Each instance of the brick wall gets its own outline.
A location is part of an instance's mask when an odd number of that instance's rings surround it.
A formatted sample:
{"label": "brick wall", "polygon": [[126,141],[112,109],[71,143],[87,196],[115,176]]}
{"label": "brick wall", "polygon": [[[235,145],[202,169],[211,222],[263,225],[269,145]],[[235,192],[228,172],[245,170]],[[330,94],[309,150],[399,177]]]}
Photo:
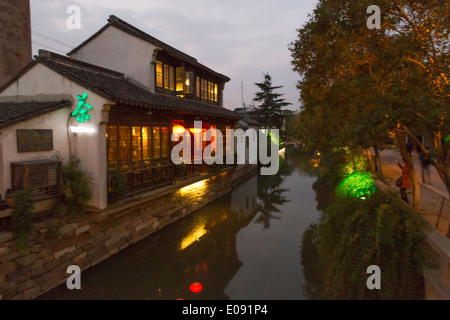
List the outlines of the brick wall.
{"label": "brick wall", "polygon": [[[11,233],[7,232],[0,233],[0,299],[32,299],[65,282],[68,276],[66,272],[68,265],[77,265],[83,270],[95,265],[162,228],[178,220],[208,203],[229,192],[238,181],[256,172],[256,168],[252,166],[243,166],[212,177],[196,178],[204,182],[196,184],[188,189],[182,189],[180,185],[169,186],[144,198],[137,199],[131,203],[125,203],[97,212],[91,212],[81,215],[70,222],[52,220],[34,224],[34,231],[30,237],[30,251],[24,254],[19,251]],[[184,184],[192,183],[196,181],[189,181]]]}
{"label": "brick wall", "polygon": [[0,29],[3,32],[0,32],[0,87],[13,77],[32,60],[31,43],[30,15],[29,0],[4,0],[0,2]]}

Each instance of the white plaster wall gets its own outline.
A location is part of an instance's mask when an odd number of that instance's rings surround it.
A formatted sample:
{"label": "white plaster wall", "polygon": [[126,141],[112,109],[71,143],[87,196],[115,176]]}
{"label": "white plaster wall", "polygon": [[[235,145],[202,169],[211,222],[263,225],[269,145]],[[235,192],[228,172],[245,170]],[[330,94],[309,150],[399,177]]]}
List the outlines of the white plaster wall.
{"label": "white plaster wall", "polygon": [[132,36],[112,26],[108,26],[102,33],[92,40],[79,50],[70,56],[71,58],[100,66],[109,69],[124,73],[126,77],[133,80],[154,92],[154,72],[153,55],[158,47],[140,39]]}
{"label": "white plaster wall", "polygon": [[[3,177],[0,191],[3,195],[11,183],[10,172],[10,162],[43,159],[47,159],[55,152],[41,153],[17,153],[16,129],[53,129],[54,147],[56,151],[60,151],[65,159],[69,159],[69,148],[67,136],[67,122],[71,113],[75,111],[78,102],[77,95],[88,94],[87,103],[94,107],[89,112],[91,119],[85,125],[96,129],[95,134],[71,134],[72,145],[77,156],[81,161],[80,165],[81,169],[91,174],[93,179],[93,195],[88,204],[101,209],[107,207],[107,180],[106,157],[106,132],[107,112],[110,102],[104,98],[70,81],[43,65],[37,64],[19,79],[0,94],[0,100],[5,101],[57,101],[63,97],[73,102],[72,107],[56,111],[22,123],[0,130],[0,144],[3,156],[0,160],[3,171]],[[68,125],[77,125],[75,118],[71,117]]]}
{"label": "white plaster wall", "polygon": [[[11,172],[10,163],[20,161],[29,161],[46,159],[50,159],[58,150],[64,158],[68,159],[69,155],[68,148],[68,140],[66,126],[60,123],[67,123],[67,115],[71,110],[68,108],[63,108],[36,118],[28,120],[0,130],[0,141],[2,149],[0,163],[2,172],[1,191],[3,197],[4,197],[6,189],[11,188]],[[53,129],[53,151],[18,153],[17,150],[17,137],[16,130],[19,129]]]}

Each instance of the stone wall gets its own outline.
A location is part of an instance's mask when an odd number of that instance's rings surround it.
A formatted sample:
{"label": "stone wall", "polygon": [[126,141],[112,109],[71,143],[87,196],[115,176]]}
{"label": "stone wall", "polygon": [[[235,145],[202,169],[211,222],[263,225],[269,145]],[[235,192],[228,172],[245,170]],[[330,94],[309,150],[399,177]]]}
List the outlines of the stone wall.
{"label": "stone wall", "polygon": [[0,233],[0,299],[32,299],[65,282],[69,276],[66,272],[68,266],[77,265],[83,270],[93,266],[146,237],[231,191],[234,185],[240,180],[256,172],[256,166],[239,166],[214,176],[203,176],[159,189],[135,199],[112,206],[105,210],[83,214],[69,222],[50,220],[34,224],[34,233],[30,236],[30,250],[26,253],[21,253],[18,249],[12,234],[8,232]]}
{"label": "stone wall", "polygon": [[29,0],[4,0],[0,2],[0,30],[3,30],[0,33],[0,87],[13,77],[32,60],[31,44],[30,13]]}

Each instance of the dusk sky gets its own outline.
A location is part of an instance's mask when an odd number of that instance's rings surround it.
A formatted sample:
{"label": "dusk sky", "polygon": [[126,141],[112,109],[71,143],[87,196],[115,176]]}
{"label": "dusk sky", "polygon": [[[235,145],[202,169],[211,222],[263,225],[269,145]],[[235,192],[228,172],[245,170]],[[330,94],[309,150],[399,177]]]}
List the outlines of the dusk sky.
{"label": "dusk sky", "polygon": [[[37,54],[40,48],[64,54],[88,38],[106,24],[109,15],[115,15],[160,40],[194,57],[201,63],[220,73],[227,75],[231,80],[225,87],[224,107],[231,109],[241,106],[241,80],[244,86],[244,101],[247,105],[251,104],[257,90],[254,82],[263,82],[263,73],[269,73],[272,77],[274,85],[281,85],[285,87],[276,92],[284,93],[284,98],[293,105],[289,108],[296,111],[299,107],[299,91],[295,88],[300,76],[292,71],[290,52],[287,45],[296,39],[298,29],[306,22],[308,14],[313,12],[317,0],[185,0],[64,0],[31,0],[31,10],[33,45],[33,54]],[[66,22],[70,15],[65,12],[70,5],[78,5],[81,10],[81,30],[68,30]]]}

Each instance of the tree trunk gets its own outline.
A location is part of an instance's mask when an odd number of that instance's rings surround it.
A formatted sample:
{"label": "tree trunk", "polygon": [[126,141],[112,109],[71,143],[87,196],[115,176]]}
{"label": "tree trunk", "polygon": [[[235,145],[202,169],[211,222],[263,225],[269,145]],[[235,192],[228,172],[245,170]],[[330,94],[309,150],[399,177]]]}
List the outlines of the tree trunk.
{"label": "tree trunk", "polygon": [[413,192],[413,208],[420,209],[420,192],[419,185],[416,174],[414,166],[412,159],[408,154],[406,148],[405,137],[406,137],[405,133],[399,130],[395,130],[401,153],[408,169],[410,174],[412,184]]}
{"label": "tree trunk", "polygon": [[374,147],[375,155],[375,170],[377,171],[378,175],[380,178],[384,178],[383,173],[381,161],[379,150],[379,149]]}
{"label": "tree trunk", "polygon": [[442,144],[442,135],[440,131],[439,133],[434,135],[434,144],[437,155],[437,162],[435,166],[439,176],[444,184],[447,190],[448,195],[450,198],[450,151],[448,148],[444,148]]}
{"label": "tree trunk", "polygon": [[423,144],[418,140],[416,136],[412,134],[410,130],[405,126],[403,124],[402,128],[412,139],[419,147],[424,155],[428,158],[431,164],[435,167],[437,171],[439,176],[444,184],[447,190],[449,196],[450,198],[450,151],[447,147],[445,152],[440,144],[440,139],[436,139],[436,137],[440,138],[442,136],[439,134],[435,134],[435,139],[434,143],[437,154],[437,162],[429,155],[429,153]]}

